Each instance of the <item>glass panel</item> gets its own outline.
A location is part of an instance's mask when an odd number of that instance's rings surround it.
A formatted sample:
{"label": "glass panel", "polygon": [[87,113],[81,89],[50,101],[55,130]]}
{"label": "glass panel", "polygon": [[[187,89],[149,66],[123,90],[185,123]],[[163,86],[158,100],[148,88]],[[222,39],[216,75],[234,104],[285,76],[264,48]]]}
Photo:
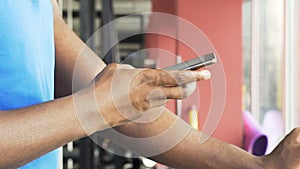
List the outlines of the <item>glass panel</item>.
{"label": "glass panel", "polygon": [[299,104],[300,94],[298,89],[300,84],[299,75],[300,77],[299,58],[299,49],[300,45],[299,41],[300,35],[299,37],[300,17],[299,8],[300,2],[297,0],[286,0],[286,56],[285,61],[286,65],[285,72],[285,84],[286,88],[285,90],[286,96],[285,100],[286,126],[286,131],[287,133],[296,126],[300,124],[300,111],[299,113],[300,108]]}
{"label": "glass panel", "polygon": [[243,41],[244,73],[243,96],[244,101],[243,104],[243,110],[251,110],[259,121],[261,124],[267,111],[274,110],[282,113],[283,101],[283,85],[284,53],[284,0],[245,0],[243,4]]}
{"label": "glass panel", "polygon": [[261,126],[261,130],[268,138],[268,142],[267,153],[271,152],[282,136],[284,131],[283,109],[284,105],[284,94],[285,78],[284,74],[285,62],[284,58],[285,50],[285,19],[284,21],[285,13],[284,4],[286,0],[244,0],[243,7],[243,44],[244,72],[243,95],[243,110],[249,110],[259,123]]}
{"label": "glass panel", "polygon": [[271,110],[282,112],[283,98],[283,73],[284,62],[283,58],[284,52],[284,0],[266,0],[262,1],[259,1],[260,5],[259,14],[260,17],[259,22],[259,46],[257,46],[259,49],[260,66],[259,68],[260,84],[259,88],[260,94],[259,98],[260,102],[259,106],[260,114],[260,122],[264,120],[265,113]]}

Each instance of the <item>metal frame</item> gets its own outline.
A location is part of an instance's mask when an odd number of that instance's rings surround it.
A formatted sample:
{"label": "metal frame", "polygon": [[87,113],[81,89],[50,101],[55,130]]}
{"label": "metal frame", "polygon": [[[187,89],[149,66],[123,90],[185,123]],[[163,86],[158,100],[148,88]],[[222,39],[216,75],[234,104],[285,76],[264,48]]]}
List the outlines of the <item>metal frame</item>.
{"label": "metal frame", "polygon": [[110,50],[106,53],[103,59],[107,64],[112,63],[120,63],[120,58],[117,46],[113,44],[116,42],[118,42],[118,35],[117,33],[116,26],[113,21],[115,16],[114,15],[113,4],[113,0],[102,0],[102,28],[105,24],[106,25],[108,29],[104,29],[102,36],[101,34],[102,38],[103,52],[107,51],[105,50]]}
{"label": "metal frame", "polygon": [[295,44],[296,40],[295,34],[296,32],[295,26],[296,20],[295,15],[296,11],[295,9],[296,5],[296,1],[294,0],[285,0],[285,13],[286,17],[285,30],[285,78],[285,110],[284,108],[285,116],[285,132],[287,133],[291,131],[297,124],[297,111],[298,100],[297,97],[298,94],[296,89],[299,87],[297,83],[298,78],[297,77],[297,63],[296,48]]}
{"label": "metal frame", "polygon": [[256,119],[260,122],[260,80],[259,76],[260,64],[259,41],[260,34],[259,27],[259,0],[252,0],[252,23],[251,44],[251,111]]}
{"label": "metal frame", "polygon": [[[95,1],[93,0],[80,0],[80,36],[83,41],[87,41],[89,37],[93,34],[94,30],[94,26],[95,20],[94,22],[95,14]],[[92,169],[93,167],[94,162],[93,153],[94,155],[93,147],[93,143],[91,139],[87,137],[88,138],[84,138],[79,141],[79,146],[80,154],[79,159],[80,169]]]}

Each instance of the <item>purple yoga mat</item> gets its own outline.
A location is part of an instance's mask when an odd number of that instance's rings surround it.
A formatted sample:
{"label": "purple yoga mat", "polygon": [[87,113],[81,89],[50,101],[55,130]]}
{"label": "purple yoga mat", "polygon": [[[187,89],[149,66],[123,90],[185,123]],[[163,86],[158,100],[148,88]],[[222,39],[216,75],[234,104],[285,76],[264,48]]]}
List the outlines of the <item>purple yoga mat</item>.
{"label": "purple yoga mat", "polygon": [[244,128],[244,142],[243,147],[246,151],[250,152],[255,155],[260,156],[265,155],[268,144],[268,140],[267,136],[263,133],[259,124],[258,123],[249,111],[245,111],[243,114]]}

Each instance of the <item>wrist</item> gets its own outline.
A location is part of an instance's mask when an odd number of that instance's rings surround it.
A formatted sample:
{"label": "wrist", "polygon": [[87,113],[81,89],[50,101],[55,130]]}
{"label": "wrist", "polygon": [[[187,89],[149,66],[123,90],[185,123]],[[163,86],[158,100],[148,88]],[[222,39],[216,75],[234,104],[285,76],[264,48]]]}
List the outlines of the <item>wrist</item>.
{"label": "wrist", "polygon": [[76,114],[79,122],[84,131],[89,135],[93,134],[95,132],[103,130],[109,128],[113,127],[118,126],[123,123],[125,121],[123,116],[122,116],[114,110],[113,104],[108,102],[112,102],[110,98],[109,100],[109,95],[106,95],[104,90],[100,97],[96,95],[95,91],[92,86],[85,88],[73,94],[73,102]]}
{"label": "wrist", "polygon": [[[102,129],[108,128],[108,125],[104,125],[107,124],[103,122],[107,122],[101,117],[101,115],[99,111],[99,107],[96,102],[95,99],[93,92],[90,87],[86,88],[82,89],[72,95],[73,102],[75,114],[76,114],[78,121],[81,127],[86,134],[86,135],[90,135]],[[107,121],[108,124],[112,122],[108,122]]]}

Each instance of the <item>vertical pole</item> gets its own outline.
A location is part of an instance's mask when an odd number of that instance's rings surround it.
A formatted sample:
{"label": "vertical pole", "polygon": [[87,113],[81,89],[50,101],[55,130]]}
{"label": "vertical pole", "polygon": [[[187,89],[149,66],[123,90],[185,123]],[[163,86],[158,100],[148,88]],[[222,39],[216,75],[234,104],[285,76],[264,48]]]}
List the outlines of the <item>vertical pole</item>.
{"label": "vertical pole", "polygon": [[70,28],[73,29],[73,0],[67,0],[67,23]]}
{"label": "vertical pole", "polygon": [[93,163],[93,143],[89,137],[87,137],[82,139],[81,139],[79,143],[80,155],[79,157],[80,169],[92,169],[94,168]]}
{"label": "vertical pole", "polygon": [[[105,56],[101,56],[101,57],[105,57],[103,59],[107,64],[112,63],[120,63],[120,59],[117,46],[115,45],[114,44],[118,42],[118,34],[116,29],[116,25],[112,21],[114,20],[113,1],[111,0],[102,0],[102,26],[105,26],[105,29],[102,29],[102,37],[103,55],[105,54]],[[103,52],[105,52],[108,51],[106,54]]]}
{"label": "vertical pole", "polygon": [[285,110],[284,108],[285,116],[285,132],[287,133],[295,127],[297,118],[296,113],[297,113],[296,108],[296,94],[297,90],[296,90],[299,86],[296,85],[296,80],[299,79],[295,77],[296,73],[296,68],[295,66],[297,63],[295,52],[295,41],[296,43],[295,36],[295,1],[293,0],[285,0],[285,18],[286,16],[285,23],[285,57],[285,78],[284,83],[285,81]]}
{"label": "vertical pole", "polygon": [[[95,1],[93,0],[80,0],[80,36],[83,41],[87,41],[89,37],[93,34],[94,30],[95,7]],[[93,143],[90,138],[87,137],[80,140],[79,144],[80,154],[79,161],[80,165],[80,169],[92,169],[94,168],[93,163]]]}
{"label": "vertical pole", "polygon": [[94,27],[95,9],[95,1],[93,0],[81,0],[80,3],[80,36],[83,41],[87,41],[90,36],[94,33]]}

